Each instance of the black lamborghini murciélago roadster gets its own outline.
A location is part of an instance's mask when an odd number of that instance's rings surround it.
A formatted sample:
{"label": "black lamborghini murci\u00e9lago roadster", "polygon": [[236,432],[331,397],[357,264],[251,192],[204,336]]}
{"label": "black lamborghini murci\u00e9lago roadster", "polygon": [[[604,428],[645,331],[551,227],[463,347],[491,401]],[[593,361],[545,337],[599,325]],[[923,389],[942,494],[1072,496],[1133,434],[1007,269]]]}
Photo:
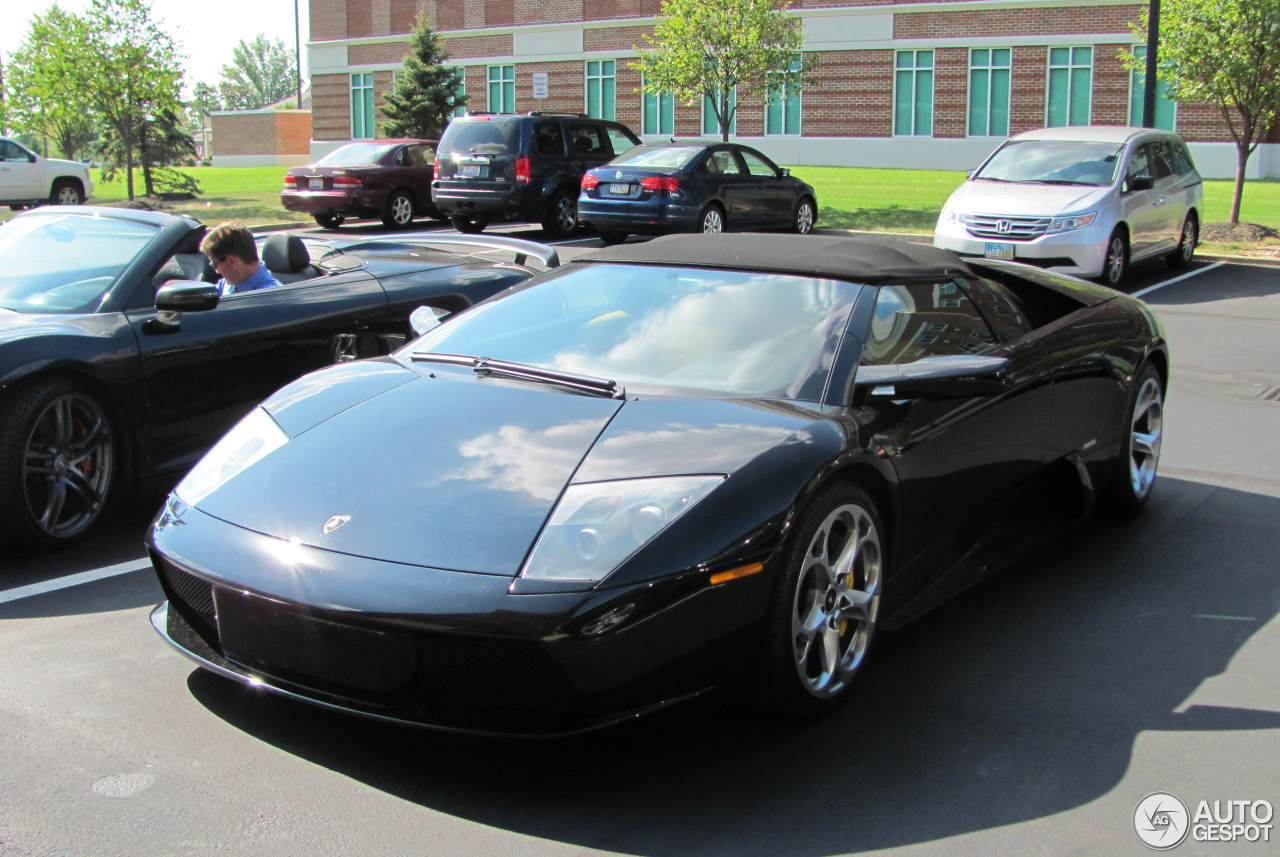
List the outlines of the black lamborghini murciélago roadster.
{"label": "black lamborghini murci\u00e9lago roadster", "polygon": [[1149,500],[1159,456],[1168,355],[1160,324],[1144,304],[1108,289],[1012,263],[969,261],[930,247],[840,237],[714,235],[670,237],[591,253],[446,320],[392,355],[323,369],[281,390],[227,434],[177,488],[154,523],[148,542],[167,598],[151,619],[166,641],[208,670],[281,694],[370,716],[447,729],[545,733],[590,728],[743,676],[756,681],[777,707],[801,715],[820,714],[846,696],[878,625],[901,624],[1089,514],[1097,502],[1117,514],[1134,514]]}

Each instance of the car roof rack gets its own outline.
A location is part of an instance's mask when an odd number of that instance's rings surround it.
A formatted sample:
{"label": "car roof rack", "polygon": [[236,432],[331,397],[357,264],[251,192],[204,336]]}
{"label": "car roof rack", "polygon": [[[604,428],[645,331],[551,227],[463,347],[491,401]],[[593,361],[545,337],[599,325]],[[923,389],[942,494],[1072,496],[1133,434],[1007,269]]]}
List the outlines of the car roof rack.
{"label": "car roof rack", "polygon": [[525,115],[532,116],[566,116],[575,118],[590,119],[589,114],[578,112],[558,112],[530,111]]}

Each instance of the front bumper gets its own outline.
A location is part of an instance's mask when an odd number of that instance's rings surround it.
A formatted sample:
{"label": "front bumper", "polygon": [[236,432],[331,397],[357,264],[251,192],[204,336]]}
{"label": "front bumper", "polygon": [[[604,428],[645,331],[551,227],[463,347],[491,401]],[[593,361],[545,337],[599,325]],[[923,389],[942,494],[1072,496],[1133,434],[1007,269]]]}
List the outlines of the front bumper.
{"label": "front bumper", "polygon": [[[334,553],[263,536],[189,509],[178,519],[163,511],[148,539],[155,568],[168,601],[152,611],[152,624],[165,641],[205,669],[267,691],[366,716],[444,730],[509,734],[561,734],[596,728],[699,693],[732,678],[737,668],[752,661],[743,651],[754,642],[769,599],[772,570],[726,584],[711,586],[703,569],[652,584],[597,591],[517,593],[512,578],[415,567]],[[625,622],[594,636],[585,630],[605,613],[626,604],[635,605]]]}
{"label": "front bumper", "polygon": [[1083,277],[1098,277],[1103,273],[1111,225],[1101,225],[1096,222],[1083,229],[1041,236],[1028,240],[976,237],[959,224],[940,222],[935,229],[933,245],[962,255],[985,256],[988,244],[1013,244],[1015,260],[1062,273]]}

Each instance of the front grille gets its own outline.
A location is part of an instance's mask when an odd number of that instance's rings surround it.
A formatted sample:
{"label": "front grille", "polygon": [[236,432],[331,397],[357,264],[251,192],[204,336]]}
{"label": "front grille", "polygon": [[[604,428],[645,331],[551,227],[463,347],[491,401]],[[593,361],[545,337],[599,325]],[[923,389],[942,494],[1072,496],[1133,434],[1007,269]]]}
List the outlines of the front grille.
{"label": "front grille", "polygon": [[1029,240],[1045,233],[1051,222],[1051,217],[1010,216],[965,215],[965,224],[969,233],[977,237],[1010,240]]}
{"label": "front grille", "polygon": [[158,564],[164,586],[171,602],[179,602],[212,627],[216,627],[216,610],[214,605],[212,584],[205,580],[187,572],[161,557]]}
{"label": "front grille", "polygon": [[544,710],[571,710],[579,704],[579,696],[564,673],[547,652],[535,641],[461,637],[420,632],[417,636],[420,668],[423,682],[437,699],[468,705]]}

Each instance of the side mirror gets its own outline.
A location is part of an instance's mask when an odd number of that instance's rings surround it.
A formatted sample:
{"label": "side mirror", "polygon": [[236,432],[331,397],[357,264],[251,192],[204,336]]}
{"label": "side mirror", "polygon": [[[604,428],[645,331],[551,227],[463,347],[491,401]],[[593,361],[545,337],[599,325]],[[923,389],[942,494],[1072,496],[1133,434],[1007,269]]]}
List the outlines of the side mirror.
{"label": "side mirror", "polygon": [[864,397],[886,399],[952,399],[996,395],[1006,391],[1007,386],[1002,376],[1008,365],[1007,358],[975,356],[930,357],[908,364],[896,364],[880,366],[859,366],[853,383]]}
{"label": "side mirror", "polygon": [[1154,179],[1148,175],[1142,175],[1128,179],[1129,191],[1136,191],[1151,190],[1154,185]]}
{"label": "side mirror", "polygon": [[219,304],[220,294],[217,285],[196,281],[184,281],[165,285],[157,291],[155,301],[158,316],[148,324],[158,330],[152,332],[172,331],[179,328],[183,312],[196,312],[212,310]]}
{"label": "side mirror", "polygon": [[438,326],[451,314],[447,311],[437,307],[425,306],[419,306],[410,314],[409,321],[411,327],[416,336],[421,336]]}
{"label": "side mirror", "polygon": [[789,177],[791,174],[789,168],[783,167],[780,170],[780,176],[784,178]]}

